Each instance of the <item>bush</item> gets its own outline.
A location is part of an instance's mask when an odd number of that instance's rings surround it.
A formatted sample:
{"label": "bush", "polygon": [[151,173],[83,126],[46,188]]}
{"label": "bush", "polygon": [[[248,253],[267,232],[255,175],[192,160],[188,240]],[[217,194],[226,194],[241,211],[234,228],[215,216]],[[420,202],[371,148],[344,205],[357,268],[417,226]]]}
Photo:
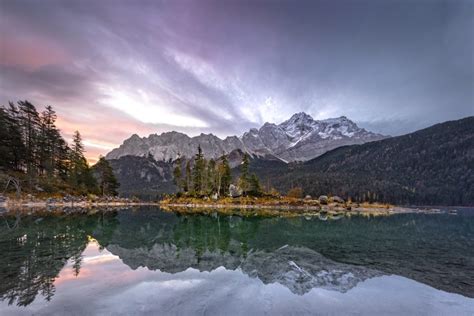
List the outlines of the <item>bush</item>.
{"label": "bush", "polygon": [[303,194],[303,191],[301,187],[295,187],[291,189],[290,189],[287,194],[288,197],[297,198],[299,199],[302,198]]}

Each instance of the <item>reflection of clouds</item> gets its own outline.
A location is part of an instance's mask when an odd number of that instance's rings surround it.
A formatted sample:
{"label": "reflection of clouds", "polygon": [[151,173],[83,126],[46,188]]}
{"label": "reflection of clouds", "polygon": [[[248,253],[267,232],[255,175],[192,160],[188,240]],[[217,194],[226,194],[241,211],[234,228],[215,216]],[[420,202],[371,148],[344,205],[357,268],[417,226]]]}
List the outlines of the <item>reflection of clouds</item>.
{"label": "reflection of clouds", "polygon": [[134,269],[141,267],[146,267],[151,270],[159,270],[164,272],[173,273],[184,271],[190,267],[202,271],[212,271],[220,267],[232,270],[239,268],[242,272],[252,277],[256,277],[266,284],[278,282],[286,287],[296,294],[304,294],[315,288],[320,288],[342,292],[346,292],[364,280],[382,275],[380,271],[361,266],[339,263],[329,259],[317,252],[306,247],[284,246],[272,251],[256,250],[246,252],[241,248],[237,247],[229,251],[214,251],[207,249],[198,254],[194,248],[190,247],[182,248],[172,244],[163,244],[155,243],[152,248],[142,247],[129,249],[114,244],[107,246],[108,250],[122,259],[124,263]]}
{"label": "reflection of clouds", "polygon": [[0,314],[13,315],[33,314],[42,315],[56,315],[71,314],[90,315],[94,314],[109,315],[134,315],[138,314],[181,315],[207,314],[212,315],[252,315],[269,314],[273,315],[296,314],[339,314],[390,315],[416,314],[421,315],[445,314],[450,315],[472,315],[474,311],[474,300],[434,289],[423,284],[398,276],[387,276],[377,277],[364,281],[345,293],[318,288],[313,289],[303,295],[295,295],[286,287],[277,283],[264,284],[257,278],[251,278],[238,269],[230,270],[220,267],[209,272],[203,272],[190,268],[184,271],[172,274],[159,271],[151,271],[145,268],[131,269],[106,250],[99,252],[98,245],[92,241],[83,253],[84,259],[81,271],[89,271],[83,278],[65,278],[71,268],[70,264],[61,270],[61,277],[56,281],[57,291],[51,302],[46,303],[39,298],[26,308],[20,309],[0,303]]}

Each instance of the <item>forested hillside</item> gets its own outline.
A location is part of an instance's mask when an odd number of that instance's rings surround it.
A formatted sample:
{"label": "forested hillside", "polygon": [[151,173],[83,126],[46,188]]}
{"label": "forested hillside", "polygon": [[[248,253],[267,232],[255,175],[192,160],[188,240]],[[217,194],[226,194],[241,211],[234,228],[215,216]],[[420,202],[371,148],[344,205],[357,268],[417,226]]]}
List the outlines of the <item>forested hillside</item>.
{"label": "forested hillside", "polygon": [[130,156],[125,156],[118,159],[114,159],[108,160],[114,171],[116,177],[120,184],[118,191],[121,196],[130,197],[137,197],[146,200],[152,200],[157,198],[164,193],[171,193],[176,192],[177,188],[173,181],[173,164],[168,162],[157,161],[150,155],[146,157]]}
{"label": "forested hillside", "polygon": [[0,106],[0,184],[4,192],[14,191],[18,193],[73,194],[77,195],[94,194],[103,194],[114,195],[118,186],[108,163],[105,159],[100,159],[99,163],[91,168],[88,164],[84,154],[84,148],[81,135],[76,130],[70,147],[55,124],[57,117],[55,112],[51,106],[47,106],[40,113],[35,106],[28,101],[19,101],[16,105],[11,102],[6,106]]}
{"label": "forested hillside", "polygon": [[409,134],[364,144],[341,147],[303,164],[295,164],[277,168],[263,168],[259,166],[255,170],[264,181],[268,181],[280,191],[285,192],[295,186],[303,187],[304,193],[316,196],[323,194],[333,194],[360,201],[376,200],[399,204],[438,205],[474,205],[474,116],[459,120],[446,122]]}

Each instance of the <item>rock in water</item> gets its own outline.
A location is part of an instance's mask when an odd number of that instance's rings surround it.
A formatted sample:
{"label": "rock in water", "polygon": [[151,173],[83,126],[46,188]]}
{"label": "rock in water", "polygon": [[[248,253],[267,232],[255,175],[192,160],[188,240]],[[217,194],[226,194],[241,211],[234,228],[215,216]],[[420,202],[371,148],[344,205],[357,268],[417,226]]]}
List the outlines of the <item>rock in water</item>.
{"label": "rock in water", "polygon": [[333,196],[331,199],[332,201],[336,203],[340,203],[343,204],[345,202],[344,199],[340,198],[342,197],[337,196]]}
{"label": "rock in water", "polygon": [[324,195],[321,195],[319,198],[320,205],[321,204],[328,204],[328,197]]}

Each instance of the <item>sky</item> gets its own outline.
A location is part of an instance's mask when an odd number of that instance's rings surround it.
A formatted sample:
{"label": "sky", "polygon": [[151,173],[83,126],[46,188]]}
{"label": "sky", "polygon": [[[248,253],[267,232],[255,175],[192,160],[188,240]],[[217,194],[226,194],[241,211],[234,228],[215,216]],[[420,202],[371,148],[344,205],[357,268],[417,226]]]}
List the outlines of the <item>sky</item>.
{"label": "sky", "polygon": [[218,136],[239,135],[266,122],[280,123],[295,113],[303,111],[318,119],[346,116],[369,130],[389,135],[400,135],[440,122],[474,115],[474,1],[401,0],[269,1],[228,0],[224,1],[131,1],[110,0],[56,1],[0,0],[0,104],[27,99],[40,108],[51,104],[59,114],[58,125],[68,140],[76,129],[83,135],[88,158],[92,161],[116,147],[134,133],[141,136],[173,130],[190,134],[212,133]]}

